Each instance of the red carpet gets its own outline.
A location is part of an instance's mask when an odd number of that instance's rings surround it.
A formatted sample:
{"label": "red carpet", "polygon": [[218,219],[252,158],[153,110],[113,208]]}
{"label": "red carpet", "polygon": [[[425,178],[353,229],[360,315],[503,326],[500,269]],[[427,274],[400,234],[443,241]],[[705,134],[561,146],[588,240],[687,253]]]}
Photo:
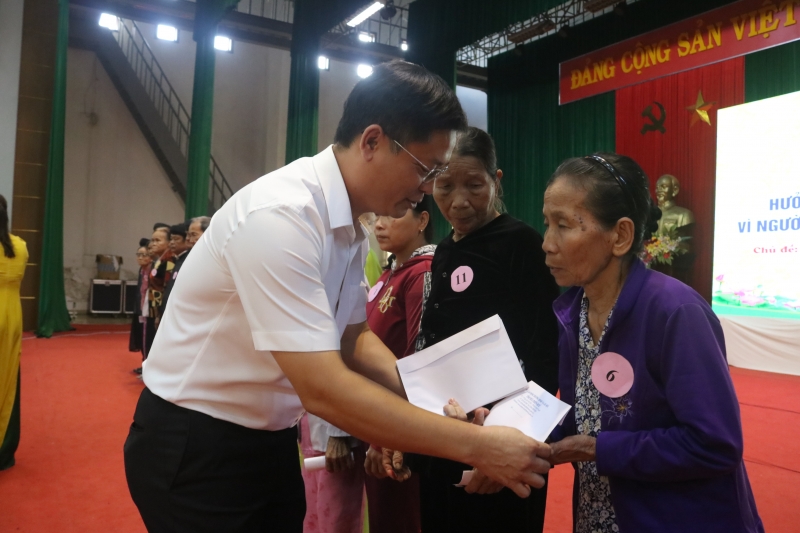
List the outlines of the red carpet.
{"label": "red carpet", "polygon": [[[144,528],[126,488],[122,458],[122,447],[142,383],[129,372],[139,363],[139,355],[127,352],[127,329],[123,327],[80,326],[77,331],[58,335],[52,339],[26,338],[23,342],[22,373],[22,439],[15,467],[0,473],[0,532],[55,533],[142,533]],[[800,523],[800,493],[795,487],[800,484],[800,378],[738,369],[731,369],[741,404],[745,435],[745,459],[758,506],[768,533],[794,533]],[[566,533],[571,531],[571,503],[572,467],[562,465],[552,473],[545,529],[546,533]]]}

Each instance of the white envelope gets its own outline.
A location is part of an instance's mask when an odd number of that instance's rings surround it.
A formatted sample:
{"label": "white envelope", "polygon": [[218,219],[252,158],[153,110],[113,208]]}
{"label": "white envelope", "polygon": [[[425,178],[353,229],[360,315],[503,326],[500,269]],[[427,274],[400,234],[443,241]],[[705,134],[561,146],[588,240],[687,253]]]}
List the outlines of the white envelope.
{"label": "white envelope", "polygon": [[525,390],[505,399],[494,406],[484,422],[484,426],[506,426],[518,429],[531,438],[543,442],[550,434],[556,426],[562,423],[571,407],[546,391],[532,380]]}
{"label": "white envelope", "polygon": [[438,414],[443,414],[443,408],[452,397],[468,412],[485,405],[526,389],[527,382],[500,316],[496,315],[415,354],[398,360],[397,365],[408,399],[413,405]]}

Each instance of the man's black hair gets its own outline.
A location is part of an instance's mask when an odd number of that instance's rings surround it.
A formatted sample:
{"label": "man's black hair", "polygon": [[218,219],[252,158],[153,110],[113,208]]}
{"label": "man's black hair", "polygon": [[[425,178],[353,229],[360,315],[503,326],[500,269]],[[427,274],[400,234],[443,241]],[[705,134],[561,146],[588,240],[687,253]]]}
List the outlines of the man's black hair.
{"label": "man's black hair", "polygon": [[357,83],[345,102],[343,114],[336,131],[334,141],[338,146],[347,147],[371,124],[378,124],[388,137],[404,145],[414,142],[427,142],[433,132],[459,130],[467,127],[466,116],[454,92],[443,79],[420,66],[399,59],[376,66],[370,76]]}
{"label": "man's black hair", "polygon": [[153,225],[153,230],[154,232],[160,228],[165,228],[169,229],[170,225],[165,223],[158,222]]}
{"label": "man's black hair", "polygon": [[147,248],[149,246],[150,240],[149,238],[141,238],[139,241],[139,246],[140,248],[143,247]]}
{"label": "man's black hair", "polygon": [[172,226],[169,226],[169,230],[170,236],[174,235],[178,235],[185,239],[187,234],[188,226],[184,221],[180,223]]}

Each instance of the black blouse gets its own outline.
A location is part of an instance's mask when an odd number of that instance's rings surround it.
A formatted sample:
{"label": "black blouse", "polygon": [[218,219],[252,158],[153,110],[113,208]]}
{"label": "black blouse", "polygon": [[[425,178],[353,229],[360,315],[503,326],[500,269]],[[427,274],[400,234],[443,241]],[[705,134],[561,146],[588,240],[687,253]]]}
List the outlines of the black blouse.
{"label": "black blouse", "polygon": [[554,395],[558,387],[558,331],[552,304],[560,292],[546,265],[541,236],[536,230],[506,214],[502,214],[483,227],[454,242],[452,233],[438,245],[432,264],[432,285],[421,323],[421,333],[428,347],[496,314],[502,319],[514,349],[522,363],[526,379],[534,381]]}

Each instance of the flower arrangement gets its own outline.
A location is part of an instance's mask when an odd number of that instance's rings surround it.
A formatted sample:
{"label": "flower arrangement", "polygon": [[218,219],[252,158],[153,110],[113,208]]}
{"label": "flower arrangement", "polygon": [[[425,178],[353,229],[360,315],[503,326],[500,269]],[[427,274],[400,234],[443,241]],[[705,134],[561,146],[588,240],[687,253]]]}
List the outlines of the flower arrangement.
{"label": "flower arrangement", "polygon": [[651,238],[644,243],[644,250],[640,253],[640,257],[645,264],[649,267],[653,264],[658,264],[671,265],[675,256],[685,253],[684,249],[680,247],[681,237],[678,236],[675,231],[669,231],[665,234],[661,234],[654,233]]}

